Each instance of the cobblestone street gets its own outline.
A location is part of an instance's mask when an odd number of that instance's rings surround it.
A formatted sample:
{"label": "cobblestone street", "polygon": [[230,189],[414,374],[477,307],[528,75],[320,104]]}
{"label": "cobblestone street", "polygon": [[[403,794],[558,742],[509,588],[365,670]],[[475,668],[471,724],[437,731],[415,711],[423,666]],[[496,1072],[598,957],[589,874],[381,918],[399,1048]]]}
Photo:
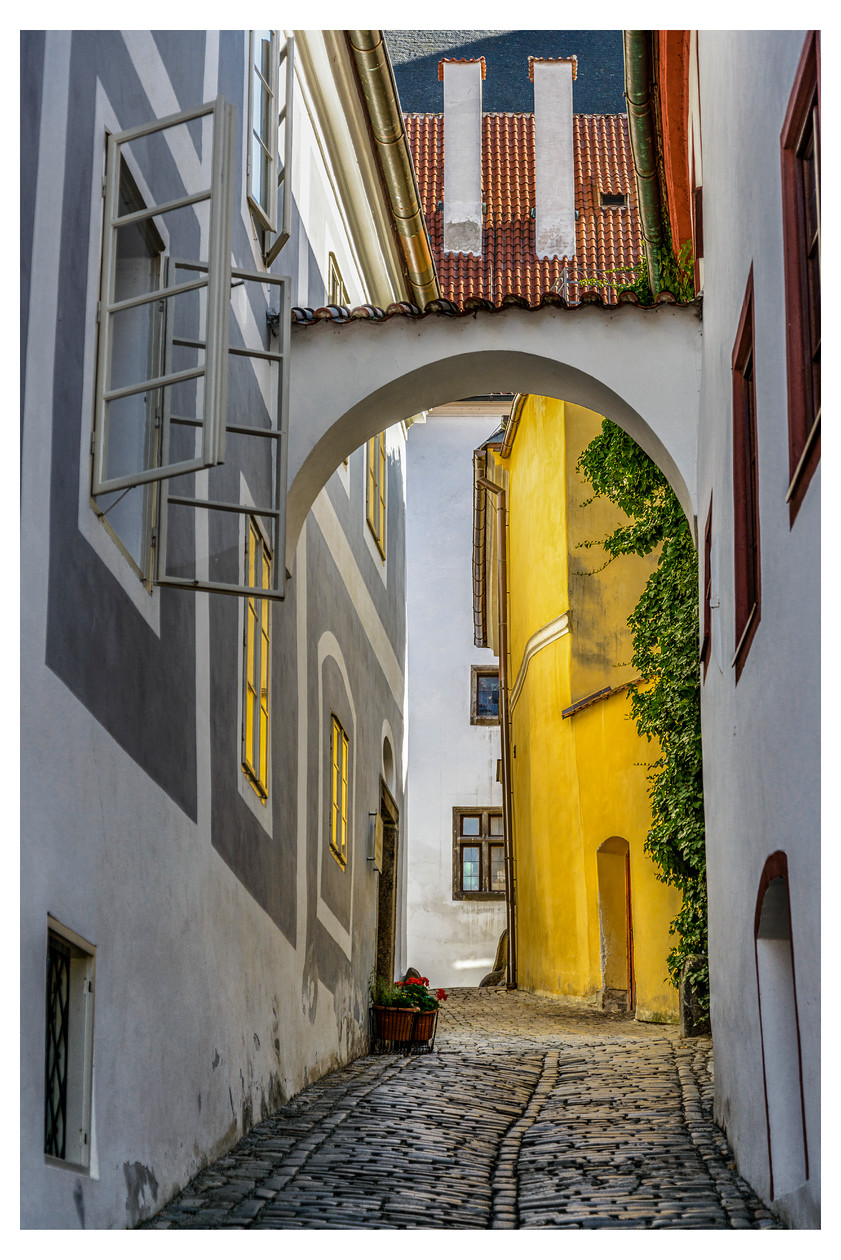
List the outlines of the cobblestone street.
{"label": "cobblestone street", "polygon": [[523,1228],[752,1229],[782,1228],[735,1170],[726,1140],[712,1121],[711,1042],[707,1037],[681,1041],[675,1028],[644,1024],[523,993],[472,989],[453,991],[442,1010],[433,1054],[368,1056],[310,1086],[269,1119],[259,1124],[226,1156],[199,1174],[146,1228],[331,1229],[424,1228],[453,1229]]}

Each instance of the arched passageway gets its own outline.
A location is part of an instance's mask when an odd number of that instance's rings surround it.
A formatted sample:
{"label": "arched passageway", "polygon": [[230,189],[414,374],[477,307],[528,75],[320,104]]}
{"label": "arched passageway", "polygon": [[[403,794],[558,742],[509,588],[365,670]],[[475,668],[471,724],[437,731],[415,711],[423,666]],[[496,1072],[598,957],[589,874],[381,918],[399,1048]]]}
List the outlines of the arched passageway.
{"label": "arched passageway", "polygon": [[287,566],[291,571],[301,526],[318,492],[346,456],[384,428],[421,411],[452,400],[490,392],[532,393],[578,403],[608,417],[627,431],[666,474],[694,529],[697,416],[699,401],[701,327],[698,307],[665,305],[648,310],[629,305],[607,310],[600,308],[524,310],[516,307],[472,316],[429,315],[419,319],[396,314],[383,322],[325,322],[293,332],[290,377],[287,530]]}

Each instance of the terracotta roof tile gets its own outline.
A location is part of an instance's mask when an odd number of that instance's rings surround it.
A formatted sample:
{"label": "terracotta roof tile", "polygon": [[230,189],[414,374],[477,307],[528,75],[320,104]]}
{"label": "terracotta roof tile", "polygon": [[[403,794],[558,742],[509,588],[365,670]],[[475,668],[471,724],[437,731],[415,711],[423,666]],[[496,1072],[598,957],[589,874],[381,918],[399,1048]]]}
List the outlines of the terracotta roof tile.
{"label": "terracotta roof tile", "polygon": [[[620,290],[632,284],[643,251],[626,117],[622,115],[575,115],[574,120],[574,151],[576,198],[576,254],[570,260],[538,259],[534,251],[534,115],[492,113],[483,115],[483,199],[485,206],[484,251],[481,257],[443,253],[443,114],[410,114],[405,117],[407,133],[416,168],[420,195],[443,298],[463,309],[468,299],[480,299],[494,309],[512,298],[532,307],[541,306],[549,293],[558,293],[573,305],[586,298],[614,305]],[[625,206],[601,206],[601,194],[625,194]]]}

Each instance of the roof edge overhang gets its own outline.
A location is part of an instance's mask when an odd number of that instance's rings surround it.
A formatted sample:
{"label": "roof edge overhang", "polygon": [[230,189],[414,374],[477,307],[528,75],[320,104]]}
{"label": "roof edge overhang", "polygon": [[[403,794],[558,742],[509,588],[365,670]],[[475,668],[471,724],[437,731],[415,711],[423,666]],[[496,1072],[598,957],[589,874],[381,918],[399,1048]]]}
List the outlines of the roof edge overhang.
{"label": "roof edge overhang", "polygon": [[407,278],[414,302],[423,310],[428,303],[440,299],[441,295],[421,205],[418,187],[392,68],[382,31],[348,30],[345,34],[354,64],[362,98],[367,113],[376,153],[387,192],[394,224],[405,264]]}

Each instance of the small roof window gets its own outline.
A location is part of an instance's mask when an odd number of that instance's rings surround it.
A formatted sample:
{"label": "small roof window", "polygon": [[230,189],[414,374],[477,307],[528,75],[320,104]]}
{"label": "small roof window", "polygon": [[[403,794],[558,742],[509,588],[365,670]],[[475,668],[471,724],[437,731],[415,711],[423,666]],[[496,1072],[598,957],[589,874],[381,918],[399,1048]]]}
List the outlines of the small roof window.
{"label": "small roof window", "polygon": [[627,204],[627,195],[624,193],[613,193],[601,192],[600,197],[602,207],[625,207]]}

